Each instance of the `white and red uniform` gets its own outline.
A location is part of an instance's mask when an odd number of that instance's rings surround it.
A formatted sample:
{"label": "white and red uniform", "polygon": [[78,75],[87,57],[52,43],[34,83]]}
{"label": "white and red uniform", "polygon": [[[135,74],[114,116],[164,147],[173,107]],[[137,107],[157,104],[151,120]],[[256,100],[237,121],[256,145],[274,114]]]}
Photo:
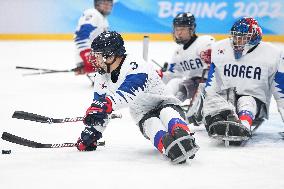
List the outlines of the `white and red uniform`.
{"label": "white and red uniform", "polygon": [[92,41],[96,37],[103,32],[108,30],[109,28],[109,24],[107,18],[100,13],[97,9],[93,8],[84,11],[83,15],[80,17],[74,36],[74,41],[76,45],[77,49],[76,58],[76,62],[79,63],[83,61],[86,64],[87,68],[85,68],[87,72],[92,72],[92,67],[86,62],[88,62],[87,57],[90,51]]}
{"label": "white and red uniform", "polygon": [[[206,89],[207,96],[205,100],[204,109],[205,116],[209,115],[222,109],[230,108],[216,98],[216,92],[230,88],[235,87],[237,95],[239,96],[235,109],[240,119],[242,117],[249,122],[255,119],[257,112],[256,101],[260,101],[265,104],[267,114],[263,116],[268,118],[268,112],[272,94],[273,95],[277,103],[279,111],[284,122],[284,55],[283,51],[279,49],[272,44],[267,42],[260,42],[256,48],[239,59],[235,59],[233,50],[230,39],[225,39],[215,43],[212,47],[212,52],[211,59],[212,61],[207,80]],[[216,102],[207,104],[206,102],[211,99],[215,100]]]}
{"label": "white and red uniform", "polygon": [[[166,105],[179,105],[181,102],[174,96],[167,91],[166,87],[153,67],[147,63],[142,59],[135,59],[128,55],[127,55],[121,66],[117,80],[113,80],[112,75],[114,73],[107,73],[101,74],[97,72],[95,75],[95,82],[94,87],[95,91],[94,95],[99,95],[104,96],[111,100],[113,110],[118,110],[122,108],[129,107],[131,116],[139,126],[142,118],[151,111],[159,107],[165,107],[160,110],[157,116],[151,116],[143,121],[143,125],[142,132],[146,138],[150,139],[157,149],[161,150],[161,138],[168,132],[172,132],[175,127],[181,127],[189,131],[188,126],[179,113],[172,108]],[[106,126],[97,125],[93,127],[99,132],[103,132]]]}
{"label": "white and red uniform", "polygon": [[209,68],[209,65],[202,59],[200,55],[205,52],[211,49],[211,45],[216,41],[212,36],[205,35],[203,36],[198,36],[188,47],[185,45],[179,45],[175,51],[172,58],[171,62],[169,63],[168,70],[163,73],[163,80],[166,84],[167,82],[167,86],[175,96],[179,90],[179,85],[183,82],[185,82],[190,79],[196,77],[200,77],[200,78],[204,75],[206,79],[207,75],[204,72],[204,70]]}

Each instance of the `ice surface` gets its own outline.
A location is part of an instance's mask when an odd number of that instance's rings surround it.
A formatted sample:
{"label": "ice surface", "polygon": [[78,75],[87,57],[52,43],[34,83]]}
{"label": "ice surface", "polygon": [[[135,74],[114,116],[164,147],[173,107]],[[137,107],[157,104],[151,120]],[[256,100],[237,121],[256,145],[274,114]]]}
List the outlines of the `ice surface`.
{"label": "ice surface", "polygon": [[[239,189],[284,189],[284,142],[277,133],[284,130],[282,121],[277,111],[275,101],[272,100],[270,120],[265,122],[257,132],[256,136],[243,147],[235,147],[225,148],[223,144],[209,139],[203,126],[191,128],[200,147],[195,159],[184,165],[173,165],[158,153],[149,141],[145,140],[125,109],[120,111],[123,115],[122,119],[112,120],[103,136],[107,146],[98,148],[96,152],[79,152],[74,148],[50,149],[35,149],[13,144],[0,140],[0,149],[11,149],[12,153],[8,155],[0,155],[0,189],[17,189],[21,188],[38,189],[47,189],[58,188],[73,189],[90,188],[99,189],[110,188],[137,189],[153,188],[170,189],[187,188],[194,189],[198,188]],[[6,131],[33,140],[44,143],[52,143],[75,142],[83,128],[82,123],[46,124],[14,119],[10,118],[15,110],[23,110],[57,118],[82,116],[92,100],[92,88],[86,76],[76,76],[72,73],[65,73],[22,77],[24,76],[20,75],[31,71],[16,70],[14,66],[28,66],[58,69],[69,69],[75,67],[74,56],[75,49],[72,42],[52,41],[0,41],[0,118],[1,122],[0,132]],[[150,42],[149,60],[154,59],[161,64],[170,58],[175,45],[170,42]],[[142,56],[142,42],[126,42],[127,51]],[[283,44],[277,44],[280,48],[284,48]]]}

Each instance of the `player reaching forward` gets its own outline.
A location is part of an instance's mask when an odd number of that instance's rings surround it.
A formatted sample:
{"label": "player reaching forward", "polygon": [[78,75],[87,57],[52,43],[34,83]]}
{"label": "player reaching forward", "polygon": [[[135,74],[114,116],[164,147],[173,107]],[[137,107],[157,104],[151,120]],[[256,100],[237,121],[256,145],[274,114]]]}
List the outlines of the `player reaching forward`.
{"label": "player reaching forward", "polygon": [[113,4],[113,0],[94,0],[94,8],[85,10],[83,14],[79,19],[77,27],[74,38],[78,53],[78,61],[77,68],[75,74],[87,74],[95,71],[90,62],[88,57],[91,49],[91,44],[94,38],[98,36],[101,33],[108,30],[109,26],[108,22],[107,17],[111,12]]}
{"label": "player reaching forward", "polygon": [[158,75],[152,67],[144,61],[132,57],[126,53],[122,37],[116,32],[111,31],[109,32],[104,32],[94,39],[91,47],[92,49],[90,61],[98,70],[95,77],[96,81],[94,87],[95,90],[92,105],[87,109],[84,121],[86,127],[82,132],[77,144],[78,151],[87,151],[96,150],[96,143],[101,137],[107,125],[108,120],[108,116],[113,110],[117,110],[129,106],[131,115],[139,126],[141,131],[146,138],[149,139],[160,152],[166,154],[174,163],[184,163],[189,158],[193,158],[198,148],[192,135],[190,134],[188,126],[182,117],[182,111],[178,104],[180,101],[173,96],[168,95],[165,87]]}
{"label": "player reaching forward", "polygon": [[172,59],[169,65],[166,63],[163,69],[164,72],[159,72],[164,82],[167,83],[167,87],[171,90],[174,95],[183,102],[187,99],[191,99],[191,106],[187,113],[187,117],[189,117],[189,121],[196,123],[202,121],[202,117],[200,114],[202,107],[202,96],[201,94],[205,85],[204,85],[198,89],[200,83],[204,83],[207,79],[207,75],[210,62],[211,50],[211,46],[215,39],[211,36],[206,35],[202,36],[197,36],[195,32],[196,30],[196,24],[194,15],[188,12],[178,14],[173,20],[173,37],[175,41],[179,46],[174,52]]}
{"label": "player reaching forward", "polygon": [[262,118],[268,118],[268,112],[272,94],[276,100],[279,111],[284,122],[284,56],[283,52],[270,43],[266,42],[262,42],[262,30],[255,19],[244,17],[234,23],[231,29],[231,37],[220,41],[212,46],[212,61],[207,82],[206,91],[206,96],[203,109],[206,122],[206,127],[210,136],[223,136],[229,140],[238,141],[237,144],[241,144],[241,141],[251,136],[252,125],[257,125]]}

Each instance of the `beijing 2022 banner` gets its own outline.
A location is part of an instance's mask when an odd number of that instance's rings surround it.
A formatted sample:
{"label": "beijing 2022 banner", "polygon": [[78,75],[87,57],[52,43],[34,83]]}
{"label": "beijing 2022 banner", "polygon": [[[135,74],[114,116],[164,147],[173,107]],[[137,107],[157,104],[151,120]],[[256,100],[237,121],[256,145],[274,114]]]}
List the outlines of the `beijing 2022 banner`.
{"label": "beijing 2022 banner", "polygon": [[122,32],[133,33],[131,32],[140,33],[146,32],[149,33],[166,33],[171,32],[172,28],[171,29],[172,20],[177,13],[182,12],[190,12],[195,15],[197,23],[197,31],[200,33],[206,33],[227,34],[235,20],[244,16],[250,16],[256,18],[262,27],[265,34],[284,34],[284,0],[245,0],[241,1],[235,0],[229,0],[225,1],[219,0],[168,0],[116,0],[112,15],[110,17],[110,21],[112,28]]}

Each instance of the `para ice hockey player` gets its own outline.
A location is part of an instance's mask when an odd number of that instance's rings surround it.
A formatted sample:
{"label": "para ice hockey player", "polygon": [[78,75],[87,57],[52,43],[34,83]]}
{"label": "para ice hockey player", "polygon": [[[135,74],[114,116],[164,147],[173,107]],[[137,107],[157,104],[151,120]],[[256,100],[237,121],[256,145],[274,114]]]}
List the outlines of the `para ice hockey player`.
{"label": "para ice hockey player", "polygon": [[187,124],[182,117],[183,112],[178,105],[181,102],[172,95],[168,95],[165,86],[156,72],[153,67],[142,60],[134,58],[127,54],[124,45],[124,41],[118,32],[111,31],[104,32],[94,39],[91,46],[92,49],[90,57],[90,62],[95,66],[98,71],[95,76],[94,95],[93,101],[91,105],[87,110],[84,122],[86,126],[77,142],[77,148],[81,151],[87,151],[96,150],[96,143],[102,136],[102,134],[106,127],[108,122],[108,116],[113,110],[117,110],[129,106],[131,115],[136,122],[144,136],[151,141],[158,150],[163,153],[175,163],[184,163],[189,158],[193,158],[199,148],[196,144]]}
{"label": "para ice hockey player", "polygon": [[206,86],[206,96],[203,111],[205,118],[206,128],[210,136],[230,141],[234,144],[241,144],[241,141],[249,139],[251,137],[254,126],[258,126],[263,120],[263,118],[268,118],[269,112],[269,107],[272,93],[277,103],[278,109],[284,122],[284,55],[282,51],[270,43],[262,41],[262,31],[256,20],[252,18],[245,17],[236,21],[231,28],[231,37],[217,42],[212,46],[211,65]]}
{"label": "para ice hockey player", "polygon": [[[196,24],[194,15],[189,12],[184,13],[179,13],[173,20],[173,37],[178,46],[174,52],[170,64],[166,63],[163,68],[159,73],[165,83],[167,83],[167,86],[176,97],[183,102],[186,100],[187,104],[191,106],[187,110],[187,116],[190,122],[197,124],[201,123],[202,119],[201,113],[203,96],[202,95],[205,84],[198,85],[202,83],[206,81],[210,62],[211,50],[211,46],[215,39],[211,36],[207,35],[201,36],[197,36],[195,32],[196,30]],[[190,104],[187,99],[191,100]]]}
{"label": "para ice hockey player", "polygon": [[75,72],[77,74],[87,74],[95,71],[94,67],[90,64],[88,57],[91,50],[91,44],[94,38],[98,36],[101,33],[108,30],[109,26],[108,22],[107,17],[111,12],[113,5],[113,0],[94,0],[94,8],[89,9],[85,10],[83,14],[80,18],[78,22],[74,37],[74,41],[76,45],[77,49],[77,60],[78,58],[77,68]]}

